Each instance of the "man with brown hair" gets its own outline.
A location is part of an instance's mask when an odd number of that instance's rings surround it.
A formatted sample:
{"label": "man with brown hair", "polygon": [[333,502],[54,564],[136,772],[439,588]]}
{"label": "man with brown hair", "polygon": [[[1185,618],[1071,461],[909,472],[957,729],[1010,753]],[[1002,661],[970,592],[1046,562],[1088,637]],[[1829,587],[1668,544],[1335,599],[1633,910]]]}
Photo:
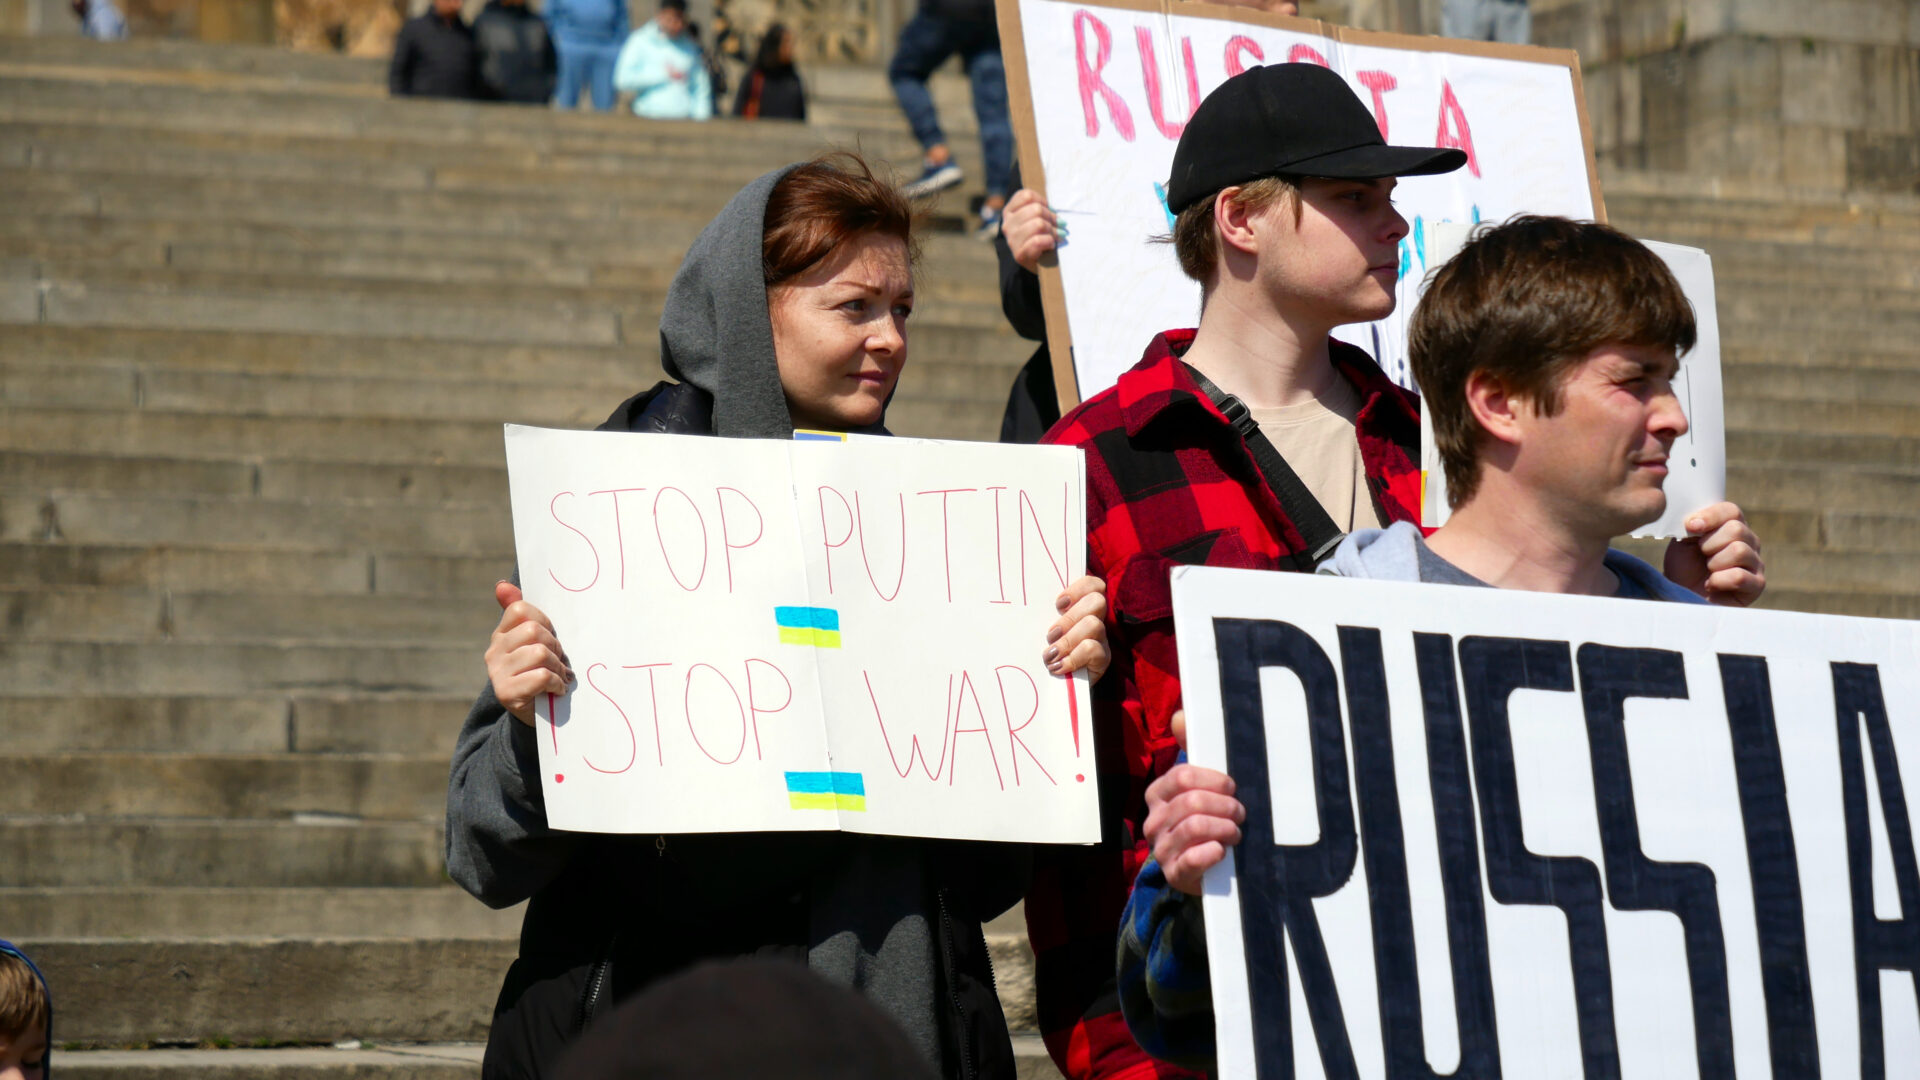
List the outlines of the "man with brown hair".
{"label": "man with brown hair", "polygon": [[[1444,462],[1452,515],[1430,538],[1407,522],[1349,534],[1320,572],[1342,576],[1698,603],[1751,604],[1765,587],[1758,540],[1731,502],[1701,509],[1688,523],[1697,538],[1669,546],[1665,576],[1634,556],[1610,548],[1611,539],[1662,516],[1667,455],[1688,424],[1671,386],[1681,355],[1696,342],[1691,305],[1666,265],[1642,244],[1604,225],[1523,216],[1484,233],[1436,274],[1411,322],[1410,357]],[[1145,831],[1153,852],[1129,900],[1118,945],[1122,1001],[1135,1034],[1162,1055],[1204,1068],[1213,1060],[1213,1019],[1199,897],[1202,877],[1238,839],[1245,813],[1229,776],[1183,763],[1150,786]]]}

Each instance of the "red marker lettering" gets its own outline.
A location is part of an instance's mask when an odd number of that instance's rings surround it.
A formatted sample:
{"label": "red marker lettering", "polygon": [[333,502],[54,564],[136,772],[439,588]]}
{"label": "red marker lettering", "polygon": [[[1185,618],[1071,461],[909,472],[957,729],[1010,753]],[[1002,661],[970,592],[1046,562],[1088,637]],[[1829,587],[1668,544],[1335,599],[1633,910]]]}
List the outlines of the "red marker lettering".
{"label": "red marker lettering", "polygon": [[[723,549],[729,593],[733,592],[733,577],[731,567],[731,550],[750,548],[764,537],[764,517],[750,498],[735,488],[729,487],[718,487],[716,493],[723,539]],[[756,516],[756,533],[753,539],[741,544],[733,544],[726,512],[724,494],[729,492],[736,494]]]}
{"label": "red marker lettering", "polygon": [[985,489],[994,493],[994,545],[996,557],[996,579],[1000,592],[1000,598],[989,602],[993,604],[1009,604],[1013,602],[1006,595],[1002,538],[1000,497],[998,493],[1006,489],[1001,486],[994,486]]}
{"label": "red marker lettering", "polygon": [[[697,747],[711,760],[718,764],[729,765],[739,761],[744,752],[747,736],[748,721],[746,708],[737,691],[724,674],[711,664],[702,663],[691,666],[686,679],[684,708],[688,729]],[[740,731],[740,742],[732,757],[723,759],[717,756],[704,745],[694,724],[693,682],[696,674],[703,669],[709,671],[722,682],[734,699]]]}
{"label": "red marker lettering", "polygon": [[[1085,10],[1074,13],[1073,24],[1078,85],[1083,111],[1087,137],[1093,138],[1099,135],[1099,122],[1094,100],[1096,92],[1106,104],[1115,130],[1125,142],[1134,141],[1134,130],[1130,112],[1120,95],[1105,83],[1102,72],[1111,55],[1111,34],[1105,23]],[[1096,50],[1092,62],[1088,60],[1086,45],[1086,31],[1090,28],[1094,34]]]}
{"label": "red marker lettering", "polygon": [[953,676],[949,676],[947,703],[942,709],[943,727],[940,741],[942,756],[938,764],[929,769],[917,732],[910,736],[908,758],[903,766],[892,748],[885,721],[868,673],[863,671],[863,676],[873,708],[876,722],[879,727],[893,767],[899,777],[904,778],[912,771],[916,757],[920,762],[921,768],[929,780],[937,780],[940,774],[946,767],[948,743],[953,692]]}
{"label": "red marker lettering", "polygon": [[917,495],[937,494],[941,496],[942,513],[943,558],[946,574],[947,599],[950,604],[952,600],[951,565],[951,549],[948,512],[949,508],[948,496],[953,493],[970,493],[978,490],[973,488],[964,489],[939,489],[916,492]]}
{"label": "red marker lettering", "polygon": [[899,571],[893,593],[887,594],[881,591],[874,577],[872,560],[869,555],[864,533],[864,517],[861,510],[860,493],[856,491],[854,503],[856,524],[859,536],[861,557],[870,583],[883,601],[892,603],[898,596],[904,583],[904,569],[907,556],[907,542],[908,538],[904,505],[904,494],[899,495],[900,523],[900,550]]}
{"label": "red marker lettering", "polygon": [[577,588],[566,585],[549,569],[549,577],[560,587],[571,592],[582,592],[593,587],[597,582],[600,571],[600,558],[590,538],[578,528],[559,518],[557,511],[557,501],[564,496],[572,496],[574,492],[567,491],[556,494],[550,502],[550,514],[557,523],[579,536],[587,545],[594,560],[594,576],[586,585]]}
{"label": "red marker lettering", "polygon": [[604,669],[609,666],[601,662],[588,665],[584,675],[589,686],[612,706],[620,717],[627,731],[630,751],[628,761],[619,768],[615,769],[601,768],[589,760],[584,761],[590,769],[603,774],[619,774],[628,771],[632,766],[637,756],[637,743],[631,721],[617,701],[595,682],[594,676],[596,669]]}
{"label": "red marker lettering", "polygon": [[[757,760],[764,760],[758,727],[758,716],[771,715],[782,711],[792,703],[793,691],[790,682],[778,666],[769,661],[757,658],[749,658],[746,662],[747,703],[752,719],[752,727]],[[766,666],[782,682],[787,697],[777,706],[772,708],[762,708],[754,692],[753,666],[757,663]]]}
{"label": "red marker lettering", "polygon": [[1236,35],[1228,41],[1225,51],[1225,67],[1229,77],[1242,74],[1249,69],[1241,54],[1246,54],[1264,64],[1265,58],[1263,49],[1256,41],[1243,35]]}
{"label": "red marker lettering", "polygon": [[1188,115],[1186,119],[1172,121],[1166,120],[1160,70],[1155,51],[1152,31],[1147,27],[1136,27],[1136,37],[1151,118],[1160,132],[1169,139],[1178,139],[1201,99],[1190,37],[1182,38],[1181,46],[1186,68]]}
{"label": "red marker lettering", "polygon": [[664,755],[660,724],[660,711],[658,705],[656,672],[651,669],[672,667],[670,663],[660,662],[659,663],[623,665],[624,670],[647,670],[648,674],[650,705],[652,710],[654,731],[656,744],[656,757],[658,765],[664,766]]}
{"label": "red marker lettering", "polygon": [[1434,143],[1437,147],[1461,149],[1467,154],[1467,169],[1476,178],[1481,176],[1467,118],[1449,82],[1443,81],[1443,92],[1439,110],[1438,129]]}
{"label": "red marker lettering", "polygon": [[[1002,665],[995,668],[995,674],[1003,706],[1003,715],[1006,721],[1012,763],[1016,786],[1021,784],[1018,762],[1019,751],[1024,749],[1050,783],[1057,784],[1051,775],[1019,735],[1037,717],[1040,706],[1040,697],[1037,685],[1030,674],[1020,667],[1009,665]],[[1008,671],[1027,681],[1032,700],[1032,706],[1026,718],[1016,726],[1012,720],[1013,710],[1008,692],[1007,677]]]}
{"label": "red marker lettering", "polygon": [[[952,757],[954,761],[948,771],[948,785],[952,785],[957,769],[957,745],[959,734],[978,733],[984,736],[999,788],[1004,791],[1004,781],[993,746],[993,742],[977,694],[972,685],[970,674],[962,670],[959,688],[953,699]],[[959,726],[965,698],[971,694],[979,726],[964,728]]]}
{"label": "red marker lettering", "polygon": [[1389,124],[1384,101],[1384,94],[1397,88],[1397,79],[1389,72],[1378,70],[1356,72],[1356,78],[1370,91],[1373,110],[1378,128],[1383,140],[1388,138]]}
{"label": "red marker lettering", "polygon": [[624,590],[625,584],[625,567],[626,563],[619,494],[644,492],[647,488],[623,488],[621,489],[607,489],[590,492],[588,496],[609,495],[613,496],[614,512],[614,520],[616,528],[616,540],[619,550],[619,587]]}
{"label": "red marker lettering", "polygon": [[[843,495],[835,489],[827,486],[822,486],[817,491],[820,513],[821,531],[824,548],[823,559],[826,569],[827,582],[830,594],[834,592],[831,558],[832,550],[848,543],[854,532],[855,524],[852,508]],[[827,516],[825,497],[830,491],[839,501],[846,516],[847,524],[846,531],[838,541],[830,539],[830,531],[827,526]]]}
{"label": "red marker lettering", "polygon": [[1296,44],[1288,52],[1287,63],[1309,62],[1324,67],[1330,67],[1329,61],[1319,52],[1306,44]]}
{"label": "red marker lettering", "polygon": [[1022,490],[1019,496],[1019,515],[1017,526],[1020,535],[1022,604],[1028,602],[1026,575],[1027,566],[1025,522],[1030,518],[1034,525],[1035,536],[1047,558],[1050,566],[1058,576],[1060,587],[1064,590],[1068,584],[1066,576],[1066,558],[1068,550],[1066,544],[1063,519],[1063,543],[1061,560],[1056,563],[1046,540],[1043,527],[1039,521],[1037,513],[1026,491]]}

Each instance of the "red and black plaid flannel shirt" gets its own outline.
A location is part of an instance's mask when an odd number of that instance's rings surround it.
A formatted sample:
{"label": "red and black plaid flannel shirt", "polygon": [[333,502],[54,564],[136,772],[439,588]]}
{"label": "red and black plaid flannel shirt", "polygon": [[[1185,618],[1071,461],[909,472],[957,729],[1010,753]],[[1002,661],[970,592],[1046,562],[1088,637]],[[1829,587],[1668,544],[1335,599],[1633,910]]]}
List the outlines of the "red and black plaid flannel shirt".
{"label": "red and black plaid flannel shirt", "polygon": [[[1025,906],[1035,956],[1038,1019],[1053,1059],[1071,1080],[1186,1077],[1193,1074],[1147,1057],[1127,1032],[1115,992],[1116,938],[1120,915],[1136,874],[1150,853],[1143,836],[1146,788],[1178,755],[1168,721],[1181,702],[1168,573],[1177,564],[1278,570],[1303,544],[1237,433],[1197,386],[1180,358],[1194,337],[1191,329],[1156,336],[1142,360],[1109,388],[1064,417],[1043,440],[1087,449],[1089,572],[1107,580],[1112,666],[1094,692],[1095,747],[1106,839],[1097,847],[1052,849],[1040,862]],[[1334,340],[1332,362],[1361,395],[1356,432],[1371,493],[1389,521],[1419,520],[1418,399],[1389,381],[1363,351]]]}

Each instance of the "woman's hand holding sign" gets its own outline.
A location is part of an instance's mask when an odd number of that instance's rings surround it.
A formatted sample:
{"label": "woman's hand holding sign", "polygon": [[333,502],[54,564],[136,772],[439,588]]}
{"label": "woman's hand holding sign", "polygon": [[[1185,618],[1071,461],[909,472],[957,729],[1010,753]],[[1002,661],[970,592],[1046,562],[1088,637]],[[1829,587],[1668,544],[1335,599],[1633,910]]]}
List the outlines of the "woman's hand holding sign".
{"label": "woman's hand holding sign", "polygon": [[[1144,828],[1153,855],[1173,889],[1200,896],[1204,873],[1225,858],[1226,848],[1239,842],[1246,809],[1234,796],[1236,788],[1232,778],[1219,771],[1181,763],[1154,781],[1145,792],[1149,811]],[[1172,729],[1183,750],[1186,744],[1184,710],[1173,715]]]}
{"label": "woman's hand holding sign", "polygon": [[1089,683],[1097,683],[1110,665],[1111,659],[1104,619],[1107,611],[1104,580],[1091,576],[1081,576],[1056,598],[1056,608],[1063,614],[1050,628],[1046,638],[1048,646],[1042,657],[1050,673],[1056,676],[1065,676],[1082,669],[1088,671]]}
{"label": "woman's hand holding sign", "polygon": [[523,598],[521,589],[508,581],[497,582],[494,595],[503,613],[484,656],[492,688],[499,701],[517,720],[532,727],[534,723],[534,703],[540,694],[565,695],[574,676],[547,616]]}

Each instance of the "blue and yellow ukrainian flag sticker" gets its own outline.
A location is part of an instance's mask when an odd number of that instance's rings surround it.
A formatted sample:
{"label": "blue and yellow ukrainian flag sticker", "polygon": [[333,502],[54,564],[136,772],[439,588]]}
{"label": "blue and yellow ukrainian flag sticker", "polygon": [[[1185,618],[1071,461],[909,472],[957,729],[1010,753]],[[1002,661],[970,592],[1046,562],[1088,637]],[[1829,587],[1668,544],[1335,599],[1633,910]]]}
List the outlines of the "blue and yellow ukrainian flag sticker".
{"label": "blue and yellow ukrainian flag sticker", "polygon": [[837,610],[830,608],[795,606],[776,606],[775,613],[781,643],[834,649],[841,648],[840,627]]}
{"label": "blue and yellow ukrainian flag sticker", "polygon": [[866,804],[862,774],[849,772],[785,772],[790,808],[797,810],[831,810],[865,812]]}
{"label": "blue and yellow ukrainian flag sticker", "polygon": [[847,438],[845,433],[823,431],[808,429],[795,429],[793,436],[794,441],[821,441],[846,442]]}

